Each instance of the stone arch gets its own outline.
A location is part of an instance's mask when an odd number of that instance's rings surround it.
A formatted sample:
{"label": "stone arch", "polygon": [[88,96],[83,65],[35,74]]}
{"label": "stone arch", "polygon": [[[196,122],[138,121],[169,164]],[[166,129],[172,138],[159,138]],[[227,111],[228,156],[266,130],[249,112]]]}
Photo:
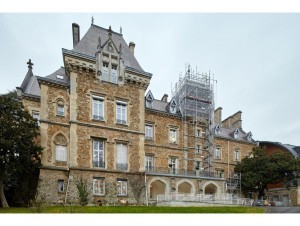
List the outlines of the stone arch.
{"label": "stone arch", "polygon": [[170,189],[169,183],[164,179],[162,178],[152,178],[148,183],[148,189],[149,199],[157,199],[157,195],[162,194],[167,194]]}
{"label": "stone arch", "polygon": [[218,184],[212,181],[208,181],[210,182],[207,182],[202,186],[203,194],[220,194],[221,192],[221,190]]}
{"label": "stone arch", "polygon": [[195,194],[195,187],[193,183],[186,179],[183,179],[179,181],[176,184],[176,190],[178,193],[182,193]]}
{"label": "stone arch", "polygon": [[53,135],[52,140],[52,148],[51,153],[52,154],[48,153],[48,161],[51,161],[56,164],[54,165],[61,166],[65,166],[68,161],[69,157],[68,148],[68,144],[69,142],[66,135],[63,132],[59,131]]}
{"label": "stone arch", "polygon": [[53,136],[53,140],[54,144],[61,145],[66,145],[68,144],[68,140],[66,135],[62,132],[60,131],[56,133]]}

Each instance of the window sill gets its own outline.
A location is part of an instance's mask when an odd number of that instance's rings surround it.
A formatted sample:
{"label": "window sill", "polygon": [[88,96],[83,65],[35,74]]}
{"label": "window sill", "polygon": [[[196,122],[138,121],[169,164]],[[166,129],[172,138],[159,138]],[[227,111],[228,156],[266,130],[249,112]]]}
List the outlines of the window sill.
{"label": "window sill", "polygon": [[178,145],[178,143],[176,141],[175,143],[171,142],[168,144],[174,145]]}
{"label": "window sill", "polygon": [[105,194],[93,194],[93,196],[98,197],[105,197]]}
{"label": "window sill", "polygon": [[60,115],[56,114],[57,117],[65,118],[65,115]]}
{"label": "window sill", "polygon": [[128,194],[124,195],[122,195],[118,194],[117,197],[128,197]]}
{"label": "window sill", "polygon": [[128,127],[128,124],[119,123],[115,122],[115,125],[120,125],[121,126]]}
{"label": "window sill", "polygon": [[91,118],[92,121],[97,122],[107,122],[104,120]]}

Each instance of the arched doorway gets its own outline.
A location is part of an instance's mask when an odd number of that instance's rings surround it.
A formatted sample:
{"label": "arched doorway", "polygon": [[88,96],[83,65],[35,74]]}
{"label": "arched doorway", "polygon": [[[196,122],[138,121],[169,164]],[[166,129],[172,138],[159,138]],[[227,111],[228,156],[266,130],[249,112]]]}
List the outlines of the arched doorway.
{"label": "arched doorway", "polygon": [[165,194],[166,188],[166,184],[163,182],[159,180],[157,180],[153,181],[150,185],[150,199],[155,200],[157,199],[157,195],[161,194]]}
{"label": "arched doorway", "polygon": [[212,194],[216,194],[218,193],[218,189],[216,185],[211,183],[207,185],[206,185],[204,190],[204,194],[208,194],[206,195]]}
{"label": "arched doorway", "polygon": [[192,189],[192,188],[191,184],[190,184],[186,182],[182,182],[184,183],[179,184],[178,189],[178,193],[189,193],[187,194],[191,193]]}

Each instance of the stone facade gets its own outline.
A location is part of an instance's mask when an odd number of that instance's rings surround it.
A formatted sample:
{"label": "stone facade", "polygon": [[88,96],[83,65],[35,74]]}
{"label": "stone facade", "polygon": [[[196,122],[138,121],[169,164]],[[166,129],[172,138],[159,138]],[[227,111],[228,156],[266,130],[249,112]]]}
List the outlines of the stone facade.
{"label": "stone facade", "polygon": [[[239,160],[247,155],[255,145],[254,140],[236,139],[229,136],[215,136],[215,145],[221,148],[221,157],[214,160],[214,166],[208,171],[204,164],[207,153],[203,152],[205,140],[203,135],[206,131],[203,125],[193,126],[183,123],[180,114],[172,114],[164,110],[146,108],[145,93],[152,75],[142,70],[134,57],[133,45],[129,48],[123,39],[122,35],[107,29],[92,25],[84,38],[74,45],[74,51],[63,50],[63,58],[65,67],[46,77],[37,77],[40,95],[32,101],[23,95],[18,96],[28,110],[37,110],[40,114],[41,145],[44,147],[37,200],[45,200],[51,204],[79,204],[79,199],[76,184],[82,178],[87,185],[89,193],[89,205],[112,205],[136,202],[129,182],[131,174],[142,173],[147,187],[141,196],[141,202],[155,201],[158,194],[187,193],[194,195],[201,194],[222,194],[228,192],[226,188],[226,178],[233,170],[236,162],[233,156],[236,149],[240,150]],[[235,122],[222,122],[224,129],[232,129],[234,125],[241,129],[241,111],[231,117]],[[162,101],[155,100],[167,110],[168,103],[165,94]],[[147,136],[147,125],[152,133],[151,137]],[[218,121],[221,122],[221,112],[218,112]],[[194,131],[200,131],[197,136]],[[92,48],[93,52],[88,56]]]}

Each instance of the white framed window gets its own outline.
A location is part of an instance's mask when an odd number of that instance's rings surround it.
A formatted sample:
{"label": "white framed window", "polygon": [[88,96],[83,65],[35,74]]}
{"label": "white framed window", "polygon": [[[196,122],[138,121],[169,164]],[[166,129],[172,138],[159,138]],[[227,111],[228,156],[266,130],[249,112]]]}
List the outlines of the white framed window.
{"label": "white framed window", "polygon": [[240,157],[240,154],[239,149],[235,149],[234,152],[234,161],[239,161]]}
{"label": "white framed window", "polygon": [[37,125],[40,126],[40,120],[39,122],[40,118],[40,115],[38,111],[32,111],[32,117],[37,120]]}
{"label": "white framed window", "polygon": [[57,102],[57,106],[56,110],[58,111],[55,113],[59,116],[64,116],[65,115],[64,108],[64,102],[62,100],[58,100]]}
{"label": "white framed window", "polygon": [[215,172],[215,176],[220,178],[224,178],[224,171],[222,170],[216,170]]}
{"label": "white framed window", "polygon": [[145,139],[149,140],[153,140],[154,136],[152,135],[154,135],[153,130],[153,125],[151,124],[146,124],[145,127]]}
{"label": "white framed window", "polygon": [[154,156],[150,155],[146,155],[145,158],[145,170],[148,172],[152,172],[154,168],[153,169],[154,165]]}
{"label": "white framed window", "polygon": [[177,143],[177,129],[171,128],[169,131],[169,135],[170,143]]}
{"label": "white framed window", "polygon": [[221,159],[221,147],[216,147],[215,152],[215,159]]}
{"label": "white framed window", "polygon": [[96,195],[105,195],[105,178],[93,178],[93,194]]}
{"label": "white framed window", "polygon": [[234,132],[234,138],[237,138],[235,139],[239,138],[239,129],[236,129]]}
{"label": "white framed window", "polygon": [[58,180],[58,192],[64,192],[64,180]]}
{"label": "white framed window", "polygon": [[119,170],[127,170],[128,168],[127,150],[127,145],[122,143],[117,143],[117,150],[116,157],[117,161],[116,164],[116,168]]}
{"label": "white framed window", "polygon": [[199,144],[197,144],[195,148],[195,153],[198,154],[202,154],[201,145]]}
{"label": "white framed window", "polygon": [[104,161],[104,141],[102,140],[94,139],[93,142],[93,167],[102,168],[106,167],[105,166]]}
{"label": "white framed window", "polygon": [[127,194],[127,184],[128,184],[127,180],[123,179],[117,179],[117,195],[122,196],[126,196]]}
{"label": "white framed window", "polygon": [[126,124],[127,122],[127,103],[121,102],[117,102],[117,106],[116,121],[119,124]]}
{"label": "white framed window", "polygon": [[104,120],[104,102],[103,98],[99,97],[93,96],[92,105],[93,103],[93,110],[92,115],[93,113],[93,119],[98,120],[102,120],[100,121]]}
{"label": "white framed window", "polygon": [[109,70],[108,66],[109,68],[109,63],[105,62],[103,62],[103,71],[102,76],[103,74],[102,80],[105,81],[109,81]]}
{"label": "white framed window", "polygon": [[177,174],[178,170],[178,159],[173,157],[171,157],[169,162],[169,166],[172,174]]}
{"label": "white framed window", "polygon": [[111,82],[117,84],[118,75],[117,70],[117,65],[112,65],[111,72]]}
{"label": "white framed window", "polygon": [[65,145],[55,145],[56,153],[56,161],[67,161],[67,150]]}

